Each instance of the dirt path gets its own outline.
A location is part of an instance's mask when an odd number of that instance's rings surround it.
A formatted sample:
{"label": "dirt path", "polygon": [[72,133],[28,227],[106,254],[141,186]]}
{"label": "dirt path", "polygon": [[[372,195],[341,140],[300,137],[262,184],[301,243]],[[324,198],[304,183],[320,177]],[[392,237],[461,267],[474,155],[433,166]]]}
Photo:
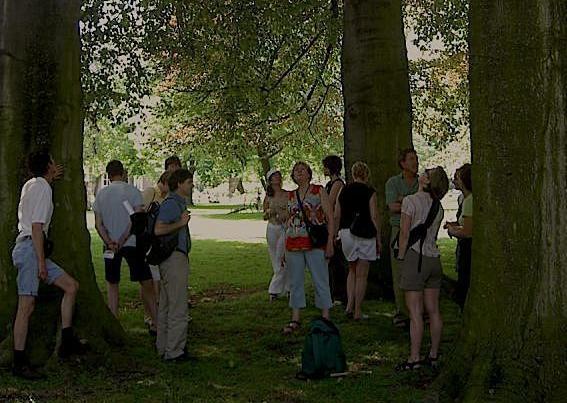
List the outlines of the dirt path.
{"label": "dirt path", "polygon": [[[226,214],[230,210],[206,210],[196,209],[191,211],[190,229],[192,239],[211,239],[229,241],[235,241],[251,243],[265,243],[266,222],[258,220],[233,220],[215,219],[207,217],[205,215],[218,214]],[[89,230],[94,230],[94,215],[90,210],[87,214],[87,226]]]}
{"label": "dirt path", "polygon": [[[266,222],[258,220],[234,220],[216,219],[208,217],[206,215],[219,214],[227,214],[231,210],[216,210],[194,209],[191,213],[190,229],[192,239],[210,239],[228,241],[235,241],[251,243],[265,243]],[[87,225],[90,231],[94,229],[94,215],[90,210],[87,214]],[[438,237],[443,239],[448,237],[446,231],[441,228]]]}

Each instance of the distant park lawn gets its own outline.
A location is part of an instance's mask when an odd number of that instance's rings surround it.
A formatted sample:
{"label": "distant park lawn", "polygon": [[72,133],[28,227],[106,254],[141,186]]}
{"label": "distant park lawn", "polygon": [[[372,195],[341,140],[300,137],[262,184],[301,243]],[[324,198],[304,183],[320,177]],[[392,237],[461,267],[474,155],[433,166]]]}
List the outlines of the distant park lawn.
{"label": "distant park lawn", "polygon": [[[374,402],[390,401],[397,402],[419,401],[428,395],[425,388],[433,379],[434,373],[428,369],[407,373],[396,373],[393,367],[407,356],[409,334],[391,326],[392,302],[372,300],[365,303],[365,312],[371,316],[368,321],[357,323],[346,319],[340,306],[333,309],[333,318],[342,332],[343,344],[351,372],[346,378],[307,382],[296,380],[294,376],[300,364],[301,351],[309,320],[318,313],[313,307],[313,288],[308,286],[308,307],[303,314],[303,329],[297,336],[283,337],[279,331],[289,318],[290,313],[285,299],[269,304],[267,290],[271,270],[265,245],[205,240],[195,240],[191,254],[191,315],[193,319],[189,327],[189,351],[199,359],[194,362],[167,365],[157,358],[152,341],[143,324],[143,315],[138,296],[138,286],[129,282],[126,267],[122,273],[120,319],[128,335],[128,342],[119,355],[120,360],[102,362],[92,366],[76,363],[49,366],[49,380],[33,383],[13,379],[7,372],[0,372],[0,400],[30,401],[151,402],[165,401],[174,402]],[[442,352],[448,354],[461,321],[457,306],[445,298],[442,303],[445,325]],[[92,248],[97,278],[101,291],[105,292],[100,240],[93,235]],[[454,273],[454,240],[441,240],[446,274]],[[424,353],[428,343],[426,336]]]}
{"label": "distant park lawn", "polygon": [[243,211],[224,214],[210,214],[204,215],[208,218],[218,219],[231,220],[263,220],[263,212],[252,212],[248,210]]}

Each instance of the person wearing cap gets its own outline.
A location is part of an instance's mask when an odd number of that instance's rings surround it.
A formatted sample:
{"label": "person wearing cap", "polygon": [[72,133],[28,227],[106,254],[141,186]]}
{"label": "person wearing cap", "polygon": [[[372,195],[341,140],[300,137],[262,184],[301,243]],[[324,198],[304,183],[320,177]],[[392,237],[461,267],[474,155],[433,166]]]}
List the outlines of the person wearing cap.
{"label": "person wearing cap", "polygon": [[132,282],[140,282],[143,302],[151,317],[150,334],[156,334],[157,310],[151,271],[145,260],[144,252],[136,248],[136,237],[130,234],[131,219],[126,206],[134,211],[141,212],[144,208],[142,194],[138,189],[124,181],[124,166],[119,160],[112,160],[107,165],[106,170],[111,183],[98,192],[93,207],[95,218],[95,227],[105,246],[105,278],[107,282],[109,308],[116,318],[118,314],[120,272],[121,268],[122,258],[125,258],[130,270],[130,278]]}
{"label": "person wearing cap", "polygon": [[266,195],[263,202],[264,219],[268,221],[266,233],[267,244],[273,271],[273,275],[268,290],[270,297],[270,301],[273,301],[283,294],[289,292],[289,285],[284,256],[285,256],[285,224],[288,218],[287,203],[288,205],[288,192],[282,188],[282,176],[280,171],[276,169],[272,169],[267,172],[266,177],[267,182]]}

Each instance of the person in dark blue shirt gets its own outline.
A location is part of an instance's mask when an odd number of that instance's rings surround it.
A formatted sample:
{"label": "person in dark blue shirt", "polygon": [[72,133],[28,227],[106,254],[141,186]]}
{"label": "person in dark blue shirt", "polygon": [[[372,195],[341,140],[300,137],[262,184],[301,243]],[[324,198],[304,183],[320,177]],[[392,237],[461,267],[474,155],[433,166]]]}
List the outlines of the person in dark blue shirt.
{"label": "person in dark blue shirt", "polygon": [[160,296],[158,316],[158,331],[156,345],[159,354],[167,361],[182,361],[188,359],[186,348],[188,321],[188,287],[189,261],[188,257],[191,247],[191,241],[188,224],[190,215],[186,208],[187,204],[186,199],[190,194],[193,187],[193,175],[187,169],[178,169],[171,174],[168,181],[170,193],[160,206],[155,228],[156,236],[173,235],[178,237],[177,247],[170,256],[159,265],[161,281],[160,286]]}

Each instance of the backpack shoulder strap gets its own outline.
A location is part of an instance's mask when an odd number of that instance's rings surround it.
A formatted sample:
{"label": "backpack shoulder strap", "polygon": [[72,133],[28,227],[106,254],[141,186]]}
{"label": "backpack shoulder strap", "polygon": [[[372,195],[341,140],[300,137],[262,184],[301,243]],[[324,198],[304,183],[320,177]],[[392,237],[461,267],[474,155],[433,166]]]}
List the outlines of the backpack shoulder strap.
{"label": "backpack shoulder strap", "polygon": [[436,199],[433,200],[433,201],[427,217],[424,223],[425,227],[428,228],[430,227],[437,216],[438,213],[440,208],[440,202]]}
{"label": "backpack shoulder strap", "polygon": [[435,219],[436,218],[440,208],[440,203],[438,199],[433,199],[433,201],[427,217],[424,223],[423,223],[425,230],[420,240],[420,248],[418,266],[418,273],[422,272],[421,271],[422,261],[423,252],[422,252],[425,239],[427,236],[427,231],[432,224]]}

